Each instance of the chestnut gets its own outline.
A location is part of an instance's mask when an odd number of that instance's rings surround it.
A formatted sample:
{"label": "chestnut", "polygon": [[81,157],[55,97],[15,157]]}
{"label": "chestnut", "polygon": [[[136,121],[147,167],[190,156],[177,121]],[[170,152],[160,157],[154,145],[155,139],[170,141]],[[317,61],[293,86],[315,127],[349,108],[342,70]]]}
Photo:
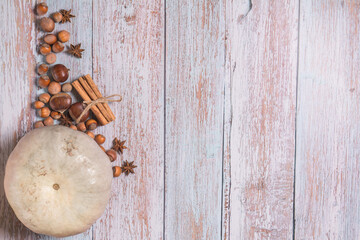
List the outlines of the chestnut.
{"label": "chestnut", "polygon": [[57,82],[65,82],[68,78],[69,77],[68,70],[64,65],[60,64],[55,64],[51,69],[51,73],[53,77],[53,79]]}
{"label": "chestnut", "polygon": [[50,44],[48,45],[53,45],[57,40],[57,39],[56,35],[52,34],[47,34],[43,39],[45,43]]}
{"label": "chestnut", "polygon": [[47,73],[48,69],[49,68],[47,64],[42,64],[37,67],[37,71],[39,75],[42,75]]}
{"label": "chestnut", "polygon": [[117,155],[116,151],[115,151],[112,149],[108,150],[107,149],[106,153],[108,156],[111,162],[115,161],[117,157]]}
{"label": "chestnut", "polygon": [[47,32],[51,32],[53,31],[55,27],[55,23],[54,22],[51,18],[45,17],[40,20],[40,26],[43,31]]}
{"label": "chestnut", "polygon": [[[79,117],[84,110],[85,108],[84,104],[80,102],[79,102],[72,104],[70,108],[69,109],[69,113],[71,117],[74,121]],[[89,110],[88,112],[86,112],[80,120],[80,122],[84,122],[89,116],[90,114]]]}
{"label": "chestnut", "polygon": [[64,46],[63,43],[62,43],[59,41],[55,42],[52,46],[52,51],[56,53],[62,52],[64,50]]}
{"label": "chestnut", "polygon": [[40,54],[45,55],[49,54],[51,52],[51,48],[49,44],[45,43],[41,45],[40,44],[39,50]]}
{"label": "chestnut", "polygon": [[48,11],[48,7],[46,3],[44,2],[40,3],[36,6],[36,11],[37,15],[41,16],[46,14]]}
{"label": "chestnut", "polygon": [[55,111],[62,112],[66,111],[71,105],[72,101],[72,99],[70,95],[66,93],[59,93],[53,96],[52,96],[49,102],[50,108]]}
{"label": "chestnut", "polygon": [[56,12],[52,14],[52,18],[54,21],[54,22],[58,23],[59,22],[63,19],[63,15],[59,12]]}
{"label": "chestnut", "polygon": [[56,62],[56,55],[53,53],[48,53],[50,54],[46,55],[45,60],[48,64],[52,64]]}
{"label": "chestnut", "polygon": [[63,30],[59,32],[58,35],[58,39],[59,41],[64,43],[68,41],[70,38],[70,33],[68,31],[64,30]]}

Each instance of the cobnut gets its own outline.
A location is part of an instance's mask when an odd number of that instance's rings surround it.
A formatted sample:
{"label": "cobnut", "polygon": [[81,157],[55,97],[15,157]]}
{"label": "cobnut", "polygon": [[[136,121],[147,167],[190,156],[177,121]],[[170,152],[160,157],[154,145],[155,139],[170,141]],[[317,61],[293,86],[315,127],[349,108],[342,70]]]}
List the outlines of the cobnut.
{"label": "cobnut", "polygon": [[94,139],[95,137],[94,133],[90,131],[88,131],[85,133],[89,136]]}
{"label": "cobnut", "polygon": [[51,52],[51,48],[49,44],[45,43],[41,45],[40,44],[39,50],[40,54],[45,55],[49,54]]}
{"label": "cobnut", "polygon": [[50,116],[46,118],[43,122],[45,126],[50,126],[54,124],[54,121]]}
{"label": "cobnut", "polygon": [[62,43],[59,41],[55,42],[52,46],[52,51],[56,53],[62,52],[64,50],[64,46],[63,43]]}
{"label": "cobnut", "polygon": [[71,92],[72,88],[72,85],[70,83],[66,83],[62,85],[62,91],[65,92]]}
{"label": "cobnut", "polygon": [[86,121],[86,128],[89,130],[93,130],[97,128],[97,121],[93,119],[90,119]]}
{"label": "cobnut", "polygon": [[68,127],[74,130],[77,130],[77,127],[74,125],[71,125]]}
{"label": "cobnut", "polygon": [[58,23],[59,22],[63,19],[63,15],[59,12],[56,12],[52,14],[52,18],[54,21],[54,22]]}
{"label": "cobnut", "polygon": [[52,111],[50,115],[53,119],[57,120],[61,118],[61,113],[56,111]]}
{"label": "cobnut", "polygon": [[54,22],[51,18],[45,17],[40,20],[40,26],[43,31],[47,32],[51,32],[53,31],[55,27],[55,23]]}
{"label": "cobnut", "polygon": [[49,102],[50,98],[50,95],[47,93],[42,93],[39,97],[38,99],[44,103],[45,103]]}
{"label": "cobnut", "polygon": [[34,108],[37,109],[42,109],[40,108],[44,107],[45,104],[43,102],[39,101],[35,101],[34,104]]}
{"label": "cobnut", "polygon": [[42,64],[38,66],[37,69],[38,74],[41,75],[46,74],[49,68],[50,67],[46,64]]}
{"label": "cobnut", "polygon": [[45,57],[45,60],[48,64],[52,64],[56,62],[56,55],[54,53],[50,53]]}
{"label": "cobnut", "polygon": [[50,109],[48,107],[44,107],[38,110],[38,115],[43,118],[45,118],[49,116],[50,114]]}
{"label": "cobnut", "polygon": [[119,166],[115,166],[111,169],[113,169],[113,177],[119,177],[121,175],[122,171],[121,167]]}
{"label": "cobnut", "polygon": [[46,14],[48,11],[48,7],[46,3],[44,2],[40,3],[36,6],[36,11],[37,15],[41,16]]}
{"label": "cobnut", "polygon": [[43,125],[45,124],[41,121],[37,121],[36,123],[35,121],[34,127],[37,128],[45,126]]}
{"label": "cobnut", "polygon": [[84,132],[86,131],[86,127],[84,122],[81,122],[77,124],[77,130]]}
{"label": "cobnut", "polygon": [[70,95],[66,93],[59,93],[51,97],[49,104],[51,109],[55,111],[63,112],[67,110],[70,106],[72,102],[72,99]]}
{"label": "cobnut", "polygon": [[47,75],[44,75],[40,76],[40,77],[38,81],[38,85],[42,88],[45,88],[46,87],[50,84],[50,80],[48,76]]}
{"label": "cobnut", "polygon": [[54,82],[54,81],[50,83],[48,87],[48,92],[53,95],[54,95],[60,92],[61,90],[61,86],[58,82]]}
{"label": "cobnut", "polygon": [[59,32],[58,35],[58,40],[64,43],[68,41],[70,37],[70,33],[67,31],[65,30],[63,30]]}
{"label": "cobnut", "polygon": [[[71,117],[74,121],[79,117],[84,110],[85,109],[84,105],[80,102],[79,102],[72,104],[70,108],[69,109],[69,113]],[[90,113],[89,111],[87,112],[86,112],[80,120],[82,122],[83,122],[89,117]]]}
{"label": "cobnut", "polygon": [[117,157],[117,154],[114,150],[110,149],[111,150],[107,150],[106,153],[108,155],[111,162],[115,161]]}
{"label": "cobnut", "polygon": [[57,40],[57,39],[56,35],[52,34],[48,34],[44,37],[43,41],[44,39],[44,42],[50,45],[53,45]]}
{"label": "cobnut", "polygon": [[55,81],[60,82],[65,82],[68,78],[68,70],[64,65],[60,64],[55,64],[51,69],[51,73]]}
{"label": "cobnut", "polygon": [[103,135],[99,134],[95,136],[95,141],[100,145],[104,143],[105,141],[105,137]]}

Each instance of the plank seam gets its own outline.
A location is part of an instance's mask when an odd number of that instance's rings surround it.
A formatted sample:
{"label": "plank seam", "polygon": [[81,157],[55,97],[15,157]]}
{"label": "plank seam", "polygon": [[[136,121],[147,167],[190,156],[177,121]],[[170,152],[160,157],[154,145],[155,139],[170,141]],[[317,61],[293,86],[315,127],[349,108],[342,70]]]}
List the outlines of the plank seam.
{"label": "plank seam", "polygon": [[166,203],[166,0],[164,0],[164,27],[164,41],[164,52],[163,50],[164,58],[164,80],[163,78],[164,84],[164,94],[164,99],[163,97],[164,105],[164,140],[163,138],[164,146],[164,158],[163,183],[164,188],[163,189],[163,239],[165,240],[165,235],[166,223],[165,219]]}

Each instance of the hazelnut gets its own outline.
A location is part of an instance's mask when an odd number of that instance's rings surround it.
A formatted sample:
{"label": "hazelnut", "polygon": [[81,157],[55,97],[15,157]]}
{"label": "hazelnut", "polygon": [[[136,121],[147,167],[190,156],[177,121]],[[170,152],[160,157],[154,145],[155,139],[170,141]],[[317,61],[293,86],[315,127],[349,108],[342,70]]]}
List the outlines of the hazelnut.
{"label": "hazelnut", "polygon": [[49,116],[50,114],[50,109],[48,107],[44,107],[38,110],[38,115],[43,118],[45,118]]}
{"label": "hazelnut", "polygon": [[43,88],[47,87],[50,83],[50,80],[48,76],[47,75],[44,75],[40,76],[40,77],[38,81],[38,85]]}
{"label": "hazelnut", "polygon": [[53,119],[57,120],[61,118],[61,113],[56,111],[52,111],[50,115]]}
{"label": "hazelnut", "polygon": [[60,64],[55,64],[51,69],[51,73],[55,81],[60,82],[65,82],[68,78],[68,70],[64,65]]}
{"label": "hazelnut", "polygon": [[37,15],[41,16],[46,14],[48,11],[48,7],[46,3],[42,2],[43,3],[39,3],[36,7],[36,11]]}
{"label": "hazelnut", "polygon": [[57,40],[57,39],[56,35],[52,34],[48,34],[44,37],[43,41],[44,39],[44,42],[50,45],[53,45]]}
{"label": "hazelnut", "polygon": [[[79,117],[84,110],[85,108],[83,104],[84,103],[78,102],[73,104],[72,104],[70,108],[69,109],[69,113],[72,119],[75,120]],[[83,117],[79,120],[82,122],[83,122],[89,117],[90,113],[89,110],[87,113],[83,115]]]}
{"label": "hazelnut", "polygon": [[77,127],[74,125],[71,125],[68,127],[74,130],[77,130]]}
{"label": "hazelnut", "polygon": [[62,52],[64,50],[64,46],[63,43],[62,43],[58,41],[56,42],[52,45],[52,51],[56,53]]}
{"label": "hazelnut", "polygon": [[48,64],[52,64],[56,62],[56,55],[54,53],[50,53],[45,57],[45,60]]}
{"label": "hazelnut", "polygon": [[63,15],[59,12],[56,12],[52,14],[52,18],[54,21],[54,22],[58,23],[59,22],[63,19]]}
{"label": "hazelnut", "polygon": [[105,153],[106,151],[104,147],[99,145],[100,149],[101,148]]}
{"label": "hazelnut", "polygon": [[70,83],[66,83],[62,85],[62,91],[65,92],[71,92],[72,88],[72,85]]}
{"label": "hazelnut", "polygon": [[36,123],[35,121],[34,127],[37,128],[45,126],[43,125],[45,124],[41,121],[37,121]]}
{"label": "hazelnut", "polygon": [[43,122],[45,126],[50,126],[54,124],[54,121],[50,116],[46,118]]}
{"label": "hazelnut", "polygon": [[55,111],[63,112],[67,110],[70,106],[72,102],[72,99],[70,95],[66,93],[59,93],[51,97],[49,104],[51,109]]}
{"label": "hazelnut", "polygon": [[84,122],[81,122],[77,124],[77,130],[84,132],[86,131],[86,127]]}
{"label": "hazelnut", "polygon": [[100,145],[104,143],[105,141],[105,137],[103,135],[99,134],[95,136],[95,141]]}
{"label": "hazelnut", "polygon": [[45,103],[49,102],[50,98],[50,95],[47,93],[42,93],[39,97],[38,99],[44,103]]}
{"label": "hazelnut", "polygon": [[51,18],[47,17],[43,17],[40,21],[40,26],[43,31],[47,32],[51,32],[53,31],[55,27],[55,23],[54,22]]}
{"label": "hazelnut", "polygon": [[64,43],[68,41],[70,37],[70,33],[68,31],[64,30],[63,30],[59,32],[58,35],[58,39],[59,41]]}
{"label": "hazelnut", "polygon": [[45,43],[41,45],[40,44],[39,50],[40,54],[45,55],[49,54],[51,52],[51,48],[49,44]]}
{"label": "hazelnut", "polygon": [[50,67],[46,64],[42,64],[38,66],[37,69],[38,74],[41,75],[46,74],[49,68]]}
{"label": "hazelnut", "polygon": [[121,167],[119,166],[115,166],[111,169],[113,169],[113,177],[119,177],[121,175],[122,171]]}
{"label": "hazelnut", "polygon": [[53,95],[54,95],[60,92],[61,90],[61,85],[57,82],[53,82],[55,81],[51,82],[48,86],[48,92]]}
{"label": "hazelnut", "polygon": [[108,150],[106,152],[107,156],[108,155],[111,162],[115,161],[117,157],[117,153],[112,149]]}
{"label": "hazelnut", "polygon": [[94,139],[95,137],[94,133],[90,131],[88,131],[85,133],[89,136]]}
{"label": "hazelnut", "polygon": [[86,128],[89,130],[93,130],[97,128],[97,124],[96,120],[92,119],[90,119],[86,121]]}
{"label": "hazelnut", "polygon": [[34,107],[35,109],[39,109],[43,107],[44,107],[45,104],[43,102],[39,101],[35,101],[34,103]]}

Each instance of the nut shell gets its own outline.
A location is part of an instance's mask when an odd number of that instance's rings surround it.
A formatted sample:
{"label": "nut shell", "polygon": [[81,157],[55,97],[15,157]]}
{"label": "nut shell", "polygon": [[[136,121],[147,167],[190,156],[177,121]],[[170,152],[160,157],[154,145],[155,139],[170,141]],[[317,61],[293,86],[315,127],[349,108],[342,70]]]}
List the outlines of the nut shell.
{"label": "nut shell", "polygon": [[43,31],[47,32],[51,32],[53,31],[55,27],[55,23],[54,22],[51,18],[45,17],[40,20],[40,26]]}
{"label": "nut shell", "polygon": [[54,44],[57,40],[57,39],[56,35],[52,34],[48,34],[44,37],[43,41],[44,39],[44,42],[50,45]]}
{"label": "nut shell", "polygon": [[77,124],[77,130],[84,132],[86,131],[86,127],[84,122],[81,122]]}
{"label": "nut shell", "polygon": [[115,166],[111,169],[113,169],[113,177],[119,177],[121,175],[122,171],[121,167],[119,166]]}
{"label": "nut shell", "polygon": [[53,77],[53,79],[57,82],[65,82],[68,78],[68,70],[64,65],[60,64],[55,64],[51,69],[51,73]]}
{"label": "nut shell", "polygon": [[115,161],[117,157],[117,155],[116,151],[115,151],[111,149],[109,150],[107,150],[106,153],[108,155],[111,162]]}
{"label": "nut shell", "polygon": [[55,111],[62,112],[66,111],[71,105],[72,101],[72,99],[70,95],[66,93],[59,93],[51,97],[49,104],[51,109]]}

